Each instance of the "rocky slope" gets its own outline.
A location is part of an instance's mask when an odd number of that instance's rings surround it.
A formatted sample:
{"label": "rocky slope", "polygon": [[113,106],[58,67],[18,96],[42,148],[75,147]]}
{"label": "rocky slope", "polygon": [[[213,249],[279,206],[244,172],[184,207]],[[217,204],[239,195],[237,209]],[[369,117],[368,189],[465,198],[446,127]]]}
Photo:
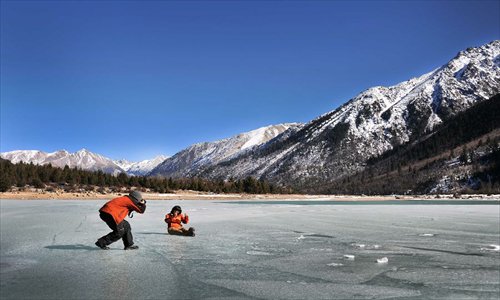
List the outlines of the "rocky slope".
{"label": "rocky slope", "polygon": [[206,142],[193,145],[179,152],[166,160],[151,171],[149,175],[155,176],[174,177],[187,177],[192,176],[197,173],[200,169],[212,166],[223,162],[229,159],[238,157],[246,153],[250,153],[257,147],[280,135],[288,130],[294,130],[301,127],[303,124],[293,123],[267,126],[248,132],[239,134],[229,138],[212,142]]}

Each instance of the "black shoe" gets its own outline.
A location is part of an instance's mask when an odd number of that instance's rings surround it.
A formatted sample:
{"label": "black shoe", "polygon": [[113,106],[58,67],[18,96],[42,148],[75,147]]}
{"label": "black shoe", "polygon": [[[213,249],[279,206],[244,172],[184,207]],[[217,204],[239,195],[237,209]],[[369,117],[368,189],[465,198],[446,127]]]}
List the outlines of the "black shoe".
{"label": "black shoe", "polygon": [[130,245],[132,246],[125,247],[124,250],[136,250],[140,248],[136,245]]}
{"label": "black shoe", "polygon": [[104,245],[101,245],[98,240],[95,244],[96,246],[104,250],[109,250],[110,248]]}
{"label": "black shoe", "polygon": [[192,236],[193,238],[195,235],[194,230],[195,229],[191,227],[191,228],[188,229],[187,234],[188,236]]}

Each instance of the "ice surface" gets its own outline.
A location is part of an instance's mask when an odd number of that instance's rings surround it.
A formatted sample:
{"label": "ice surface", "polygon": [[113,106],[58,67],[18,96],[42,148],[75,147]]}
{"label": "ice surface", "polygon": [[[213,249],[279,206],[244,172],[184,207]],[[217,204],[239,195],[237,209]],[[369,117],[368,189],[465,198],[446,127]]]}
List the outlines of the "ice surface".
{"label": "ice surface", "polygon": [[[123,251],[121,241],[111,244],[111,250],[103,251],[94,246],[96,239],[110,231],[99,218],[97,210],[105,203],[98,200],[76,201],[27,201],[1,200],[0,299],[271,299],[374,299],[394,298],[423,299],[436,298],[459,299],[468,298],[497,299],[500,292],[500,252],[494,250],[500,243],[499,205],[299,205],[265,204],[245,205],[227,201],[149,201],[146,213],[129,219],[139,251]],[[197,233],[195,238],[167,235],[163,216],[177,203],[188,215]],[[389,263],[380,264],[375,260],[387,256]],[[344,254],[355,255],[355,260],[344,260]],[[418,236],[430,232],[436,234],[431,238]]]}

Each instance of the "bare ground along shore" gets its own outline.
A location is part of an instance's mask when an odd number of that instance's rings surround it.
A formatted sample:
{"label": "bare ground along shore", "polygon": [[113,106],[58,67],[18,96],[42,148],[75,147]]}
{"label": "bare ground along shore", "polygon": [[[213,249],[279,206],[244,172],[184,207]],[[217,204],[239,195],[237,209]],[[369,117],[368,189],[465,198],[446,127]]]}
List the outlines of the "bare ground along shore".
{"label": "bare ground along shore", "polygon": [[[451,199],[455,200],[466,199],[476,199],[493,200],[500,199],[500,195],[492,194],[469,194],[455,195],[451,194],[429,195],[379,195],[375,196],[357,195],[315,195],[293,194],[220,194],[182,190],[174,193],[142,193],[144,198],[148,200],[311,200],[366,201],[397,200],[432,199]],[[0,193],[0,199],[27,200],[57,200],[86,199],[90,200],[97,199],[110,199],[121,196],[126,195],[126,193],[109,193],[85,192],[61,192],[63,191],[50,192],[39,190],[41,191],[24,191],[6,192]]]}

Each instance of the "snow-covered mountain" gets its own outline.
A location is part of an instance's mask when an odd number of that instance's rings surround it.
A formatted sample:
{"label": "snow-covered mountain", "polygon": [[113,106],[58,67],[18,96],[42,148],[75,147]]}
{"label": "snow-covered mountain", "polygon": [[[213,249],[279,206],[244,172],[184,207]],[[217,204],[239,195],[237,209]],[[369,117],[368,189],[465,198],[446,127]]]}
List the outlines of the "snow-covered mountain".
{"label": "snow-covered mountain", "polygon": [[114,160],[113,162],[121,168],[121,169],[126,170],[127,170],[132,167],[135,163],[136,162],[132,162],[125,159],[122,159],[118,160]]}
{"label": "snow-covered mountain", "polygon": [[13,163],[17,163],[21,161],[28,163],[32,163],[40,165],[49,164],[49,163],[53,166],[63,168],[66,164],[71,168],[77,167],[86,170],[92,170],[90,171],[101,170],[107,173],[118,174],[124,171],[110,159],[98,154],[91,152],[86,149],[82,149],[74,153],[71,153],[65,150],[61,150],[49,153],[37,150],[18,150],[9,152],[1,153],[0,156],[5,159],[9,160]]}
{"label": "snow-covered mountain", "polygon": [[58,151],[53,153],[48,153],[37,150],[18,150],[9,152],[0,153],[1,158],[9,160],[13,163],[17,163],[22,162],[28,163],[32,162],[34,164],[40,165],[45,163],[46,158],[51,154],[55,156],[59,153],[68,153],[64,150]]}
{"label": "snow-covered mountain", "polygon": [[152,170],[169,157],[164,155],[160,155],[150,160],[145,160],[138,162],[131,162],[125,159],[113,161],[130,175],[141,176],[145,175],[152,171]]}
{"label": "snow-covered mountain", "polygon": [[179,152],[166,160],[151,171],[148,175],[170,177],[182,177],[191,176],[194,172],[198,172],[201,167],[208,167],[223,162],[231,158],[237,157],[244,153],[250,152],[256,147],[274,138],[288,130],[294,130],[303,126],[303,124],[295,123],[282,124],[267,126],[248,132],[239,134],[233,137],[213,142],[206,142],[193,145]]}
{"label": "snow-covered mountain", "polygon": [[500,92],[500,41],[496,40],[480,47],[470,48],[460,52],[446,64],[428,73],[393,86],[387,87],[380,86],[371,88],[361,93],[337,109],[327,113],[309,122],[298,131],[285,138],[276,138],[243,155],[220,164],[201,169],[194,175],[212,178],[221,178],[253,176],[279,183],[298,185],[315,185],[350,174],[363,168],[367,159],[379,155],[396,146],[421,136],[451,116],[493,96]]}
{"label": "snow-covered mountain", "polygon": [[17,163],[21,161],[28,163],[32,163],[40,165],[49,164],[53,166],[63,168],[67,164],[70,168],[77,167],[86,170],[94,171],[99,170],[108,173],[117,175],[123,171],[131,175],[141,175],[147,173],[166,158],[165,156],[159,156],[153,159],[135,163],[122,160],[116,162],[106,157],[89,151],[84,148],[74,153],[71,153],[65,150],[61,150],[49,153],[37,150],[18,150],[9,152],[1,153],[0,157],[9,160],[13,163]]}

